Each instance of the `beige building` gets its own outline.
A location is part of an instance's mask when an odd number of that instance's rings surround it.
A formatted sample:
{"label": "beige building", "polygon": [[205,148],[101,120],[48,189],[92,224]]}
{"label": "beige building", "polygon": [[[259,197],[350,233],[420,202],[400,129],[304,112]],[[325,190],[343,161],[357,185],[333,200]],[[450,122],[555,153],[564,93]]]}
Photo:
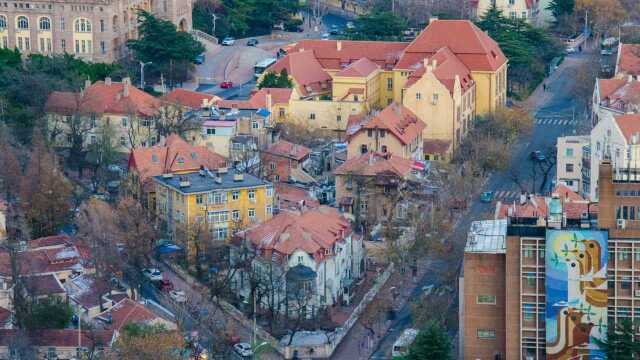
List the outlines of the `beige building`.
{"label": "beige building", "polygon": [[556,184],[563,184],[575,192],[589,194],[589,189],[584,189],[582,180],[583,178],[583,148],[590,145],[590,136],[566,136],[557,138],[557,161]]}
{"label": "beige building", "polygon": [[0,3],[0,48],[18,48],[22,53],[55,54],[67,53],[86,60],[96,62],[111,62],[124,55],[126,41],[138,37],[137,28],[136,9],[143,9],[151,12],[161,18],[171,21],[182,31],[190,31],[192,27],[192,0],[101,0],[69,0],[37,1],[12,1]]}

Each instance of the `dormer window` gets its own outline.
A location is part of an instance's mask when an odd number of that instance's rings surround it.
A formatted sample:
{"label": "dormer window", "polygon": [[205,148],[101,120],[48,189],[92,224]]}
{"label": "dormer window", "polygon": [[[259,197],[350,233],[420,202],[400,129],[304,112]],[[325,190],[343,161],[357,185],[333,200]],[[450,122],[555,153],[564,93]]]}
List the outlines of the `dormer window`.
{"label": "dormer window", "polygon": [[177,160],[178,164],[183,165],[184,163],[184,158],[180,157],[178,157]]}
{"label": "dormer window", "polygon": [[331,249],[325,249],[325,250],[324,254],[326,255],[330,255],[331,253]]}

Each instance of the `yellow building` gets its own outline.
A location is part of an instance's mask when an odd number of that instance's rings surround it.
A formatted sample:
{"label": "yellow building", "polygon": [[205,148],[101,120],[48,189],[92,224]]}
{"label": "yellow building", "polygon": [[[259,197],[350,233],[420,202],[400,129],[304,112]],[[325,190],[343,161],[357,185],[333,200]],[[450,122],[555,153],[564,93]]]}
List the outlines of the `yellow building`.
{"label": "yellow building", "polygon": [[224,241],[236,231],[272,218],[274,191],[270,183],[251,175],[239,173],[234,170],[222,168],[214,171],[201,171],[178,175],[166,174],[153,177],[156,187],[157,215],[171,238],[186,246],[190,255],[194,253],[194,242],[196,237],[203,238],[208,230],[210,240]]}

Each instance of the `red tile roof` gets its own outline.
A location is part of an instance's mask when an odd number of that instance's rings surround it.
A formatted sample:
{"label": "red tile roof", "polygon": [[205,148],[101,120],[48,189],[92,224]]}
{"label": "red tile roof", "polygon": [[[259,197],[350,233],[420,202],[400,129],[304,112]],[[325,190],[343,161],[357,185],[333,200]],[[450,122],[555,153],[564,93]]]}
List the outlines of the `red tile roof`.
{"label": "red tile roof", "polygon": [[291,45],[287,50],[289,53],[304,50],[311,50],[324,69],[336,70],[340,70],[352,63],[364,57],[375,63],[381,68],[391,70],[398,61],[403,50],[410,43],[400,42],[362,41],[332,40],[302,40]]}
{"label": "red tile roof", "polygon": [[308,148],[302,145],[295,144],[284,140],[280,140],[267,148],[264,152],[272,155],[284,157],[292,159],[299,161],[303,161],[311,153],[311,149]]}
{"label": "red tile roof", "polygon": [[508,61],[497,43],[469,20],[435,20],[430,23],[410,45],[406,47],[400,60],[396,66],[397,69],[411,69],[425,58],[434,54],[443,47],[447,47],[472,71],[495,71]]}
{"label": "red tile roof", "polygon": [[314,257],[318,262],[324,258],[324,249],[331,249],[336,242],[343,241],[351,232],[349,221],[340,214],[337,209],[326,206],[321,206],[317,208],[301,212],[294,212],[286,211],[279,214],[269,220],[250,229],[245,232],[246,238],[258,249],[262,250],[264,255],[271,259],[270,253],[274,252],[283,255],[290,255],[297,250],[301,250]]}
{"label": "red tile roof", "polygon": [[350,88],[346,91],[348,92],[340,99],[342,101],[349,97],[351,95],[359,95],[364,94],[364,89],[360,88]]}
{"label": "red tile roof", "polygon": [[305,189],[296,186],[283,183],[275,183],[275,188],[279,204],[279,209],[300,210],[303,201],[305,207],[314,208],[319,206],[319,202],[311,196],[309,191]]}
{"label": "red tile roof", "polygon": [[569,202],[582,201],[586,201],[586,199],[581,196],[562,183],[560,183],[553,189],[552,193],[558,194],[559,197],[562,202],[571,201]]}
{"label": "red tile roof", "polygon": [[24,277],[25,288],[31,296],[44,296],[49,295],[64,294],[65,290],[61,284],[58,280],[55,275],[51,274],[39,276],[28,276]]}
{"label": "red tile roof", "polygon": [[383,154],[370,152],[348,160],[337,168],[335,169],[334,174],[337,175],[346,175],[351,174],[369,176],[374,176],[380,174],[389,172],[403,178],[407,176],[412,172],[413,160],[406,159],[399,157],[395,157],[390,154]]}
{"label": "red tile roof", "polygon": [[546,217],[549,211],[545,197],[542,196],[532,195],[523,206],[517,202],[513,203],[501,203],[501,206],[498,210],[498,219],[506,219],[509,215],[509,209],[511,209],[511,217],[518,218],[535,218]]}
{"label": "red tile roof", "polygon": [[620,79],[599,79],[598,86],[599,87],[601,104],[605,106],[625,111],[628,105],[640,105],[640,81],[636,80]]}
{"label": "red tile roof", "polygon": [[612,79],[598,79],[598,86],[600,99],[603,100],[605,99],[614,92],[621,87],[627,82],[626,79],[618,79],[614,78]]}
{"label": "red tile roof", "polygon": [[188,107],[192,109],[198,109],[202,108],[205,100],[208,103],[219,98],[216,96],[204,93],[186,90],[187,89],[177,88],[163,96],[162,99],[167,102]]}
{"label": "red tile roof", "polygon": [[224,157],[210,150],[203,146],[192,146],[176,134],[172,134],[165,140],[164,144],[154,146],[147,148],[136,148],[131,152],[129,160],[129,169],[134,169],[138,172],[139,180],[142,184],[151,177],[160,175],[164,173],[171,173],[187,171],[195,171],[199,170],[201,165],[210,169],[215,169],[226,166],[226,161]]}
{"label": "red tile roof", "polygon": [[366,77],[375,71],[379,69],[379,66],[374,62],[365,57],[364,57],[352,63],[334,75],[336,76],[351,77]]}
{"label": "red tile roof", "polygon": [[[640,114],[627,114],[623,115],[615,116],[614,118],[620,130],[629,144],[632,142],[632,137],[635,135],[640,135]],[[640,136],[638,136],[638,141],[640,141]]]}
{"label": "red tile roof", "polygon": [[620,74],[638,76],[640,75],[640,45],[636,44],[620,44],[618,57],[616,67],[616,74]]}
{"label": "red tile roof", "polygon": [[73,243],[71,238],[67,235],[52,235],[54,236],[49,236],[31,240],[27,242],[29,249],[35,249],[51,247],[59,247],[67,245]]}
{"label": "red tile roof", "polygon": [[55,273],[66,271],[70,271],[91,265],[81,257],[77,247],[72,246],[49,249],[30,250],[25,252],[20,252],[18,257],[19,261],[21,274],[28,275]]}
{"label": "red tile roof", "polygon": [[451,148],[452,142],[449,140],[430,139],[423,141],[423,152],[426,154],[446,154]]}
{"label": "red tile roof", "polygon": [[[446,86],[450,93],[453,94],[455,81],[456,77],[458,77],[463,92],[472,86],[474,82],[469,70],[451,51],[448,47],[442,47],[433,56],[428,57],[428,64],[435,65],[432,70],[437,79]],[[414,84],[424,75],[427,70],[423,63],[419,68],[410,75],[405,86],[407,88]]]}
{"label": "red tile roof", "polygon": [[[76,112],[102,114],[106,113],[124,115],[128,115],[134,113],[141,116],[153,116],[161,105],[161,101],[145,92],[138,89],[130,84],[111,82],[111,85],[107,85],[104,81],[98,81],[87,88],[80,94],[65,92],[66,93],[55,92],[50,95],[45,105],[45,111],[57,113],[68,114]],[[125,88],[128,89],[128,95],[125,95]]]}
{"label": "red tile roof", "polygon": [[[61,347],[74,348],[78,346],[78,329],[54,329],[36,330],[26,333],[13,330],[0,329],[0,346],[8,346],[14,341],[16,336],[28,336],[30,345],[42,347]],[[89,331],[81,330],[81,343],[82,347],[90,348],[94,345],[97,347],[110,347],[111,343],[114,338],[114,332],[111,330],[95,330]]]}
{"label": "red tile roof", "polygon": [[161,318],[143,305],[136,302],[128,298],[125,298],[108,310],[100,314],[100,316],[104,317],[110,314],[112,321],[107,328],[118,331],[125,325],[130,322],[137,323],[145,323]]}
{"label": "red tile roof", "polygon": [[291,52],[271,66],[267,71],[271,72],[280,73],[282,69],[286,69],[288,73],[295,81],[299,88],[299,92],[305,96],[313,94],[325,92],[331,89],[330,85],[332,78],[323,68],[314,55],[313,51],[298,51],[296,52]]}
{"label": "red tile roof", "polygon": [[397,138],[404,145],[409,144],[422,134],[425,124],[410,110],[403,105],[393,103],[388,106],[363,125],[358,132],[367,129],[385,129]]}

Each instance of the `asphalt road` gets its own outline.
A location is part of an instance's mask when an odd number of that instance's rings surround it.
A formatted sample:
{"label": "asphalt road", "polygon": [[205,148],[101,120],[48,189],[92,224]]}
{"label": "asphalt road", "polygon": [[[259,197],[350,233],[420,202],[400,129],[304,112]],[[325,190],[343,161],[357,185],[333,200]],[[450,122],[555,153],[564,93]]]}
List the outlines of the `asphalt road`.
{"label": "asphalt road", "polygon": [[[573,72],[578,64],[585,59],[584,55],[577,54],[568,57],[563,65],[557,70],[557,74],[547,81],[547,91],[551,94],[544,96],[549,99],[530,111],[535,117],[534,128],[531,135],[527,138],[523,138],[516,146],[507,170],[495,173],[488,179],[483,191],[493,191],[496,196],[496,201],[513,201],[519,195],[521,190],[512,179],[511,173],[531,174],[531,162],[528,155],[533,151],[550,149],[555,146],[557,138],[561,136],[573,135],[580,121],[589,121],[579,114],[584,114],[584,110],[576,108],[574,117],[574,107],[577,103],[571,96]],[[453,284],[442,284],[443,274],[452,268],[460,268],[462,264],[462,257],[468,231],[471,221],[477,220],[495,209],[495,203],[482,203],[477,199],[470,203],[467,214],[457,223],[451,238],[456,256],[452,256],[449,262],[444,260],[436,261],[431,264],[430,269],[419,281],[412,295],[411,299],[418,299],[423,286],[434,284],[436,288],[442,285],[448,285],[458,288]],[[409,302],[397,314],[396,319],[388,332],[384,335],[371,359],[391,359],[390,353],[393,344],[405,328],[412,327],[412,321]],[[449,310],[457,315],[458,307],[457,292]],[[551,180],[555,178],[555,169],[549,175],[549,179],[544,191],[549,191],[551,184]],[[457,340],[457,328],[448,329],[452,337]],[[443,309],[434,309],[435,312]],[[540,178],[537,183],[539,188]]]}

